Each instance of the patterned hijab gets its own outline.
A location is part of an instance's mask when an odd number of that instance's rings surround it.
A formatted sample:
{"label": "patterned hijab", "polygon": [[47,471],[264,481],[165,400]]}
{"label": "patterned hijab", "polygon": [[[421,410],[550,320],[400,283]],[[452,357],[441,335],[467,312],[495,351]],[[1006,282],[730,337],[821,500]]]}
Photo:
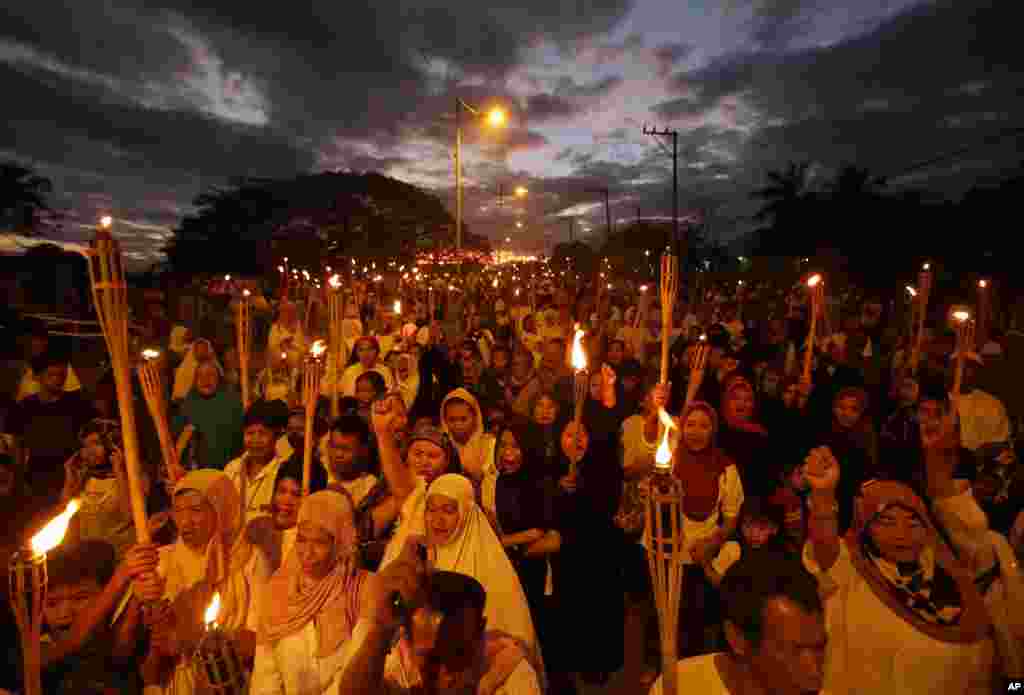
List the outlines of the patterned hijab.
{"label": "patterned hijab", "polygon": [[[973,581],[952,576],[936,561],[937,551],[943,542],[932,523],[923,501],[905,484],[893,481],[872,480],[864,484],[855,502],[854,519],[846,539],[854,565],[879,599],[905,621],[928,636],[944,642],[971,643],[987,637],[990,623],[983,599]],[[884,559],[870,536],[870,527],[883,512],[894,507],[912,512],[926,529],[928,540],[917,562],[895,563]]]}

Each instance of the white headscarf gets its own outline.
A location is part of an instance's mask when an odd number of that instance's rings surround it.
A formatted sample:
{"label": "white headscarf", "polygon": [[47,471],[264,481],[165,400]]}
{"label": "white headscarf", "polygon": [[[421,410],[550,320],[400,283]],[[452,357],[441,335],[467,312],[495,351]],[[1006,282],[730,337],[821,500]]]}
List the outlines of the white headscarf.
{"label": "white headscarf", "polygon": [[408,361],[409,377],[403,381],[399,375],[399,371],[396,366],[394,373],[397,390],[400,392],[406,409],[411,409],[415,401],[418,394],[420,383],[420,377],[418,369],[418,365],[416,357],[410,353],[400,353],[397,358],[399,362],[404,361]]}
{"label": "white headscarf", "polygon": [[176,369],[174,385],[172,393],[172,400],[179,400],[185,398],[191,390],[195,381],[195,375],[199,362],[195,356],[196,346],[200,343],[206,343],[209,347],[214,362],[221,377],[224,377],[224,370],[218,359],[212,343],[208,339],[201,338],[194,341],[189,348],[181,365]]}
{"label": "white headscarf", "polygon": [[485,615],[488,629],[499,631],[521,640],[535,655],[539,655],[539,649],[528,605],[517,574],[486,517],[475,501],[472,483],[462,475],[444,474],[437,479],[428,487],[427,500],[433,495],[442,495],[457,502],[459,512],[459,525],[450,539],[443,545],[430,547],[430,552],[433,569],[460,573],[475,578],[483,587],[486,593]]}
{"label": "white headscarf", "polygon": [[[496,472],[494,461],[495,440],[493,436],[485,432],[483,415],[477,400],[469,391],[463,388],[458,388],[449,393],[442,402],[441,409],[442,430],[449,436],[459,455],[459,462],[463,471],[470,477],[479,480],[488,474]],[[449,430],[445,416],[445,408],[452,400],[461,400],[468,404],[475,414],[477,425],[469,440],[464,444],[459,443]]]}

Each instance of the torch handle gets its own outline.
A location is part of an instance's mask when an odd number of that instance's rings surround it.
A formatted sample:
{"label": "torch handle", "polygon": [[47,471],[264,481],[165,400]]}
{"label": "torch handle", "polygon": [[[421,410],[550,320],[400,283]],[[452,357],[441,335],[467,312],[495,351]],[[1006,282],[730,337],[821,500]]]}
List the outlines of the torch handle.
{"label": "torch handle", "polygon": [[141,544],[149,544],[151,541],[142,486],[139,449],[133,397],[131,391],[131,374],[129,368],[127,355],[122,354],[119,359],[112,354],[115,364],[115,380],[122,423],[125,467],[128,479],[129,491],[137,542]]}
{"label": "torch handle", "polygon": [[812,289],[811,304],[811,319],[803,368],[803,382],[808,383],[811,379],[811,375],[816,334],[818,311],[818,295],[817,288]]}

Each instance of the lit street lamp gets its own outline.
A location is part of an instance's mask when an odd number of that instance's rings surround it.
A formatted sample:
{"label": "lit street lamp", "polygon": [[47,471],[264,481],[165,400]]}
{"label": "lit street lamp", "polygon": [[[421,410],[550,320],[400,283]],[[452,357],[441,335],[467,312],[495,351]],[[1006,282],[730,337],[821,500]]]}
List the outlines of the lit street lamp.
{"label": "lit street lamp", "polygon": [[[456,145],[455,158],[456,180],[456,242],[457,252],[460,257],[460,269],[461,267],[463,201],[462,163],[462,144],[461,109],[465,109],[475,116],[481,116],[481,113],[460,98],[456,97],[455,117],[456,123]],[[506,121],[505,112],[499,108],[492,108],[486,115],[486,123],[490,126],[495,128],[504,126]]]}

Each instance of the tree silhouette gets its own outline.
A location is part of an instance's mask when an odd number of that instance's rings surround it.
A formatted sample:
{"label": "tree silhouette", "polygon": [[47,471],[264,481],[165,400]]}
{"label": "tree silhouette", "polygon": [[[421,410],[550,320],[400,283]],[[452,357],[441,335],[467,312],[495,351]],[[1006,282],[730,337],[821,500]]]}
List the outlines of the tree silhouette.
{"label": "tree silhouette", "polygon": [[391,258],[412,253],[419,243],[442,240],[449,235],[452,220],[440,199],[411,185],[379,174],[336,173],[330,172],[284,180],[242,179],[205,191],[194,200],[198,212],[183,219],[165,250],[172,269],[185,272],[216,272],[235,271],[253,273],[273,272],[281,257],[288,256],[293,265],[319,266],[321,261],[332,256],[356,256],[370,258]]}
{"label": "tree silhouette", "polygon": [[30,168],[14,162],[1,162],[0,167],[0,231],[4,229],[28,236],[34,235],[39,232],[42,215],[51,211],[47,197],[53,190],[52,181],[46,177],[38,175]]}

